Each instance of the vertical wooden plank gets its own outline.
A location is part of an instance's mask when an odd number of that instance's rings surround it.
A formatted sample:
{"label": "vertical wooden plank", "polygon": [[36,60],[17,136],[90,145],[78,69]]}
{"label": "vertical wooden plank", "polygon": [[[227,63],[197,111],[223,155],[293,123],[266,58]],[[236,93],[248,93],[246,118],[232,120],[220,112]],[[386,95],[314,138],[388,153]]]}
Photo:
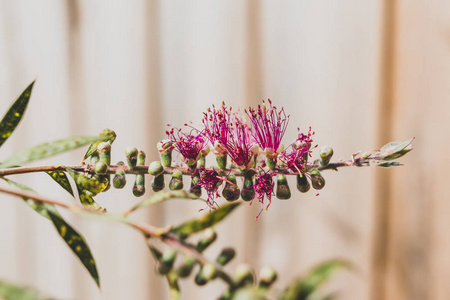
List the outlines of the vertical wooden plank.
{"label": "vertical wooden plank", "polygon": [[395,78],[396,85],[391,134],[394,138],[403,139],[415,136],[415,150],[404,159],[405,167],[394,170],[388,197],[390,202],[388,253],[386,280],[386,299],[447,299],[450,292],[448,281],[450,274],[450,240],[448,233],[450,207],[447,187],[449,158],[445,151],[450,145],[450,133],[448,126],[450,83],[450,66],[449,27],[450,7],[448,1],[398,1],[398,28],[395,67],[397,71]]}

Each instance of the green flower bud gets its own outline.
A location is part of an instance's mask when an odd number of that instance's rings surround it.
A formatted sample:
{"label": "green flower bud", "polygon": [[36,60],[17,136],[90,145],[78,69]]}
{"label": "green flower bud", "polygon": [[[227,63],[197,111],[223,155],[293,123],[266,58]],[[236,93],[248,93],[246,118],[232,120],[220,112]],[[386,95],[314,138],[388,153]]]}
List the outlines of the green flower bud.
{"label": "green flower bud", "polygon": [[140,166],[144,166],[145,164],[145,162],[146,154],[141,150],[138,151],[137,160],[137,165]]}
{"label": "green flower bud", "polygon": [[130,168],[134,168],[136,166],[137,160],[138,151],[137,148],[130,146],[126,148],[125,151],[126,156],[128,165]]}
{"label": "green flower bud", "polygon": [[297,188],[300,192],[305,193],[309,191],[310,187],[310,185],[307,178],[304,174],[300,175],[297,175]]}
{"label": "green flower bud", "polygon": [[152,179],[151,186],[153,191],[157,192],[162,190],[165,188],[164,175],[165,174],[160,174]]}
{"label": "green flower bud", "polygon": [[196,249],[198,252],[202,252],[208,247],[215,241],[217,237],[217,233],[211,228],[208,228],[203,231],[203,234],[201,238],[198,242],[196,248]]}
{"label": "green flower bud", "polygon": [[190,256],[186,256],[182,264],[177,268],[177,273],[180,278],[184,278],[189,276],[191,273],[193,269],[196,264],[196,259]]}
{"label": "green flower bud", "polygon": [[237,286],[241,287],[246,285],[249,284],[253,284],[254,282],[254,277],[253,270],[250,265],[246,264],[241,264],[236,267],[235,272],[234,280]]}
{"label": "green flower bud", "polygon": [[[126,185],[126,181],[124,169],[118,168],[113,179],[113,186],[117,189],[121,189]],[[119,166],[124,166],[124,162],[120,161],[116,164]]]}
{"label": "green flower bud", "polygon": [[217,263],[223,266],[230,262],[235,256],[235,250],[232,248],[224,248],[219,255],[216,260]]}
{"label": "green flower bud", "polygon": [[201,187],[197,185],[199,181],[199,177],[197,176],[193,176],[192,178],[191,176],[191,181],[190,188],[189,192],[197,196],[198,197],[200,197],[202,193]]}
{"label": "green flower bud", "polygon": [[154,162],[150,163],[148,170],[149,174],[154,175],[152,176],[157,176],[163,173],[164,171],[164,169],[159,161],[152,161]]}
{"label": "green flower bud", "polygon": [[162,275],[169,273],[172,268],[175,261],[177,255],[176,251],[170,248],[165,251],[160,259],[158,267],[158,273]]}
{"label": "green flower bud", "polygon": [[268,165],[269,169],[274,170],[276,169],[277,162],[277,158],[271,158],[267,157],[266,159],[267,167]]}
{"label": "green flower bud", "polygon": [[291,198],[291,192],[285,175],[281,174],[278,174],[277,177],[277,182],[276,197],[281,200],[286,200]]}
{"label": "green flower bud", "polygon": [[[139,197],[140,197],[145,194],[145,175],[141,174],[137,174],[133,188],[133,192],[134,196]],[[145,165],[145,153],[141,150],[139,150],[137,156],[137,161],[136,165],[141,166]]]}
{"label": "green flower bud", "polygon": [[207,282],[207,281],[202,275],[202,269],[200,269],[197,273],[195,277],[194,281],[197,285],[202,286],[206,284]]}
{"label": "green flower bud", "polygon": [[236,178],[234,175],[230,175],[227,177],[227,181],[224,188],[223,187],[222,196],[228,201],[234,201],[238,199],[239,199],[240,194],[240,190],[236,183]]}
{"label": "green flower bud", "polygon": [[276,272],[273,268],[269,267],[266,266],[261,269],[259,275],[259,280],[260,278],[259,285],[260,287],[264,287],[265,288],[270,287],[271,284],[276,281],[277,277],[277,273]]}
{"label": "green flower bud", "polygon": [[160,157],[162,165],[166,167],[170,167],[172,162],[172,158],[173,144],[168,140],[163,140],[157,143],[157,148],[160,153]]}
{"label": "green flower bud", "polygon": [[206,155],[204,155],[202,154],[197,162],[197,167],[205,167],[206,165]]}
{"label": "green flower bud", "polygon": [[253,179],[253,175],[245,175],[244,178],[244,182],[243,187],[241,191],[241,198],[245,201],[250,201],[254,198],[255,194]]}
{"label": "green flower bud", "polygon": [[145,178],[143,174],[137,174],[135,180],[135,182],[133,188],[133,195],[137,197],[140,197],[144,195],[145,193]]}
{"label": "green flower bud", "polygon": [[323,167],[327,166],[329,163],[333,155],[333,150],[331,147],[327,146],[322,146],[324,147],[321,147],[319,155],[320,155],[320,165]]}
{"label": "green flower bud", "polygon": [[207,281],[209,281],[215,278],[217,274],[217,270],[215,265],[210,263],[207,263],[202,267],[201,272],[200,271],[202,277]]}
{"label": "green flower bud", "polygon": [[224,292],[223,292],[219,299],[220,300],[231,300],[231,298],[233,294],[231,290],[229,289],[228,289]]}
{"label": "green flower bud", "polygon": [[90,156],[90,163],[94,165],[100,160],[99,154],[96,152]]}
{"label": "green flower bud", "polygon": [[227,155],[225,154],[220,154],[222,155],[217,155],[216,158],[217,163],[219,168],[222,169],[226,169],[227,159]]}
{"label": "green flower bud", "polygon": [[322,189],[325,185],[325,180],[317,169],[310,170],[311,182],[314,189],[318,190]]}
{"label": "green flower bud", "polygon": [[104,162],[108,165],[112,164],[111,163],[111,146],[110,142],[103,142],[99,144],[97,150],[99,154],[100,160]]}
{"label": "green flower bud", "polygon": [[106,174],[108,169],[108,165],[103,161],[98,161],[95,165],[95,173],[98,174],[104,175]]}
{"label": "green flower bud", "polygon": [[107,183],[106,187],[101,191],[104,192],[105,192],[109,190],[111,186],[110,181],[111,183],[111,177],[108,173],[108,175],[102,175],[102,177],[106,178]]}
{"label": "green flower bud", "polygon": [[172,190],[179,190],[183,189],[182,173],[179,171],[175,171],[172,175],[172,177],[169,183],[169,189]]}

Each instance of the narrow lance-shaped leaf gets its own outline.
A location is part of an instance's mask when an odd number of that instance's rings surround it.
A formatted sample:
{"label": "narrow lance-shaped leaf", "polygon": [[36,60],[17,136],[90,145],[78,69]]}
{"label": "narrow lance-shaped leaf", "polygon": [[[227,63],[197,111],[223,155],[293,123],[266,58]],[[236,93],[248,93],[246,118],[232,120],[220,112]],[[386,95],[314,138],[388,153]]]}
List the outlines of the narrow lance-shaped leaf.
{"label": "narrow lance-shaped leaf", "polygon": [[330,279],[335,272],[344,268],[349,268],[350,264],[347,262],[339,260],[332,260],[320,264],[313,268],[305,277],[297,279],[290,283],[283,292],[280,298],[282,300],[305,300],[319,288],[323,284]]}
{"label": "narrow lance-shaped leaf", "polygon": [[79,196],[80,201],[83,205],[91,208],[95,210],[104,210],[93,198],[95,196],[106,188],[108,183],[106,176],[104,181],[100,181],[94,178],[88,177],[82,173],[74,171],[68,168],[66,169],[69,174],[74,180],[76,184]]}
{"label": "narrow lance-shaped leaf", "polygon": [[[27,204],[37,212],[46,218],[52,221],[57,229],[59,234],[73,251],[83,264],[99,286],[99,279],[94,260],[86,243],[83,237],[64,220],[53,204],[40,202],[27,198],[23,198]],[[13,187],[34,193],[35,191],[24,185],[5,178],[2,179],[6,180]]]}
{"label": "narrow lance-shaped leaf", "polygon": [[230,203],[224,205],[221,207],[203,216],[203,217],[186,222],[172,229],[171,232],[178,235],[182,237],[186,237],[194,233],[201,231],[218,223],[222,220],[241,203]]}
{"label": "narrow lance-shaped leaf", "polygon": [[8,168],[13,166],[20,165],[33,161],[42,159],[56,155],[60,153],[72,150],[86,145],[92,142],[108,139],[108,136],[97,137],[99,136],[81,136],[79,137],[73,137],[59,140],[42,144],[19,152],[15,154],[1,164],[0,163],[0,168]]}
{"label": "narrow lance-shaped leaf", "polygon": [[25,112],[30,98],[33,86],[35,82],[34,80],[23,92],[18,98],[12,105],[4,116],[0,124],[0,148],[5,141],[9,138],[15,129],[17,127]]}
{"label": "narrow lance-shaped leaf", "polygon": [[14,284],[1,280],[0,281],[0,299],[11,300],[50,300],[53,298],[46,297],[37,291],[31,288]]}
{"label": "narrow lance-shaped leaf", "polygon": [[174,199],[186,199],[197,200],[206,201],[203,199],[201,199],[197,196],[193,194],[183,190],[181,191],[175,191],[159,192],[155,194],[150,197],[145,199],[132,208],[123,215],[127,215],[141,208],[153,205],[167,200]]}
{"label": "narrow lance-shaped leaf", "polygon": [[72,188],[68,179],[66,175],[63,171],[50,171],[46,173],[64,189],[70,194],[73,196],[74,196]]}
{"label": "narrow lance-shaped leaf", "polygon": [[94,259],[88,246],[81,235],[66,223],[60,216],[49,211],[49,214],[56,228],[61,236],[66,242],[71,249],[79,259],[88,271],[99,287],[100,287],[99,277]]}
{"label": "narrow lance-shaped leaf", "polygon": [[[98,141],[90,144],[84,156],[83,157],[82,162],[86,159],[88,158],[92,155],[97,152],[97,148],[101,142],[102,141]],[[107,139],[103,141],[110,141],[111,145],[113,143],[116,137],[116,133],[113,131],[109,129],[105,129],[98,135],[101,137],[107,137]]]}
{"label": "narrow lance-shaped leaf", "polygon": [[402,142],[392,142],[387,144],[380,149],[381,157],[385,160],[392,160],[400,157],[404,155],[413,149],[412,143],[414,140],[414,138],[410,138],[412,139]]}

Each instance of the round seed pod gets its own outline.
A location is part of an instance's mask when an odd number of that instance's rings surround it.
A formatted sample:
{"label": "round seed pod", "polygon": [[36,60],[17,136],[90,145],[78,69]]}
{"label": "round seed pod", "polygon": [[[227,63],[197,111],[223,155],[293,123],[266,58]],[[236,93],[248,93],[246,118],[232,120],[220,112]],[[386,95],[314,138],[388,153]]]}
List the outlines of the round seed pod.
{"label": "round seed pod", "polygon": [[150,163],[148,170],[149,174],[154,175],[152,176],[157,176],[163,173],[164,171],[164,169],[159,161],[152,161],[154,162]]}
{"label": "round seed pod", "polygon": [[99,154],[100,160],[104,162],[108,165],[112,164],[111,163],[111,145],[109,141],[107,142],[103,142],[99,144],[97,150]]}
{"label": "round seed pod", "polygon": [[317,190],[321,190],[325,185],[325,180],[317,169],[314,169],[310,171],[311,181],[313,188]]}
{"label": "round seed pod", "polygon": [[320,165],[323,167],[327,166],[329,163],[334,153],[332,148],[328,146],[324,146],[322,147],[321,147],[319,155],[320,155]]}
{"label": "round seed pod", "polygon": [[236,183],[236,178],[234,175],[230,175],[227,177],[227,181],[224,188],[223,187],[222,196],[228,201],[233,201],[238,200],[241,192],[239,188]]}
{"label": "round seed pod", "polygon": [[180,278],[184,278],[189,276],[191,273],[193,269],[196,264],[196,259],[190,256],[186,256],[182,264],[177,268],[177,273]]}
{"label": "round seed pod", "polygon": [[240,264],[236,267],[235,271],[234,280],[237,286],[241,287],[248,284],[253,284],[254,282],[254,277],[253,270],[250,265],[246,264]]}
{"label": "round seed pod", "polygon": [[160,259],[158,267],[158,273],[162,275],[169,273],[172,268],[175,261],[177,255],[176,251],[170,248],[165,251]]}
{"label": "round seed pod", "polygon": [[157,176],[156,176],[152,179],[151,186],[153,191],[157,192],[162,190],[165,188],[164,175],[165,174],[161,174]]}
{"label": "round seed pod", "polygon": [[[119,167],[115,173],[113,180],[113,186],[117,189],[122,189],[126,184],[126,179],[124,170],[120,168]],[[124,166],[124,162],[120,161],[116,164],[119,166]]]}
{"label": "round seed pod", "polygon": [[191,181],[190,188],[189,192],[197,196],[198,197],[200,197],[202,193],[201,187],[197,185],[199,181],[199,177],[197,176],[193,176],[192,178],[191,176]]}
{"label": "round seed pod", "polygon": [[175,171],[172,175],[172,177],[169,183],[169,189],[172,190],[179,190],[183,189],[182,173],[179,171]]}
{"label": "round seed pod", "polygon": [[245,201],[250,201],[254,198],[255,194],[253,179],[253,176],[244,176],[244,182],[243,187],[241,191],[241,198]]}
{"label": "round seed pod", "polygon": [[217,274],[217,270],[215,265],[210,263],[208,263],[204,265],[201,270],[201,276],[207,281],[209,281],[215,278]]}
{"label": "round seed pod", "polygon": [[212,228],[208,228],[204,230],[204,231],[201,238],[200,239],[197,244],[196,249],[198,252],[202,252],[214,242],[217,238],[217,234]]}
{"label": "round seed pod", "polygon": [[137,162],[137,158],[138,152],[137,148],[130,146],[125,149],[125,152],[128,165],[130,168],[134,168],[136,166]]}
{"label": "round seed pod", "polygon": [[[139,197],[145,194],[145,175],[141,174],[137,174],[135,180],[135,182],[133,188],[133,192],[134,196]],[[135,165],[141,166],[145,165],[145,157],[146,157],[145,153],[141,150],[138,151],[137,160],[137,164]]]}
{"label": "round seed pod", "polygon": [[108,169],[108,165],[103,161],[98,161],[95,165],[95,173],[97,174],[104,175],[106,174]]}
{"label": "round seed pod", "polygon": [[234,249],[232,248],[224,248],[216,259],[216,262],[220,265],[224,266],[228,263],[234,258],[236,253]]}
{"label": "round seed pod", "polygon": [[259,280],[260,278],[259,285],[261,287],[267,288],[269,287],[275,282],[277,278],[277,274],[275,270],[273,268],[269,267],[266,266],[261,269],[259,275]]}
{"label": "round seed pod", "polygon": [[310,185],[306,176],[304,174],[302,175],[297,175],[297,188],[300,192],[305,193],[309,191],[310,187]]}
{"label": "round seed pod", "polygon": [[277,180],[276,197],[281,200],[286,200],[291,198],[291,192],[285,175],[281,174],[278,174],[277,176]]}

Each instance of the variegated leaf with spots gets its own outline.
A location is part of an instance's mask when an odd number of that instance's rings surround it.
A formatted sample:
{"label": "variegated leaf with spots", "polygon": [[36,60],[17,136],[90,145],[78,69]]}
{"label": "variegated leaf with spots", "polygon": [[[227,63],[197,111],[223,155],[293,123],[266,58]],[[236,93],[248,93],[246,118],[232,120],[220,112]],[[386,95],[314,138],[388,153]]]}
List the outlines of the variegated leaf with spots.
{"label": "variegated leaf with spots", "polygon": [[33,81],[23,92],[18,98],[12,105],[7,112],[0,123],[0,148],[5,141],[9,138],[18,125],[24,114],[26,110],[31,94],[35,81]]}

